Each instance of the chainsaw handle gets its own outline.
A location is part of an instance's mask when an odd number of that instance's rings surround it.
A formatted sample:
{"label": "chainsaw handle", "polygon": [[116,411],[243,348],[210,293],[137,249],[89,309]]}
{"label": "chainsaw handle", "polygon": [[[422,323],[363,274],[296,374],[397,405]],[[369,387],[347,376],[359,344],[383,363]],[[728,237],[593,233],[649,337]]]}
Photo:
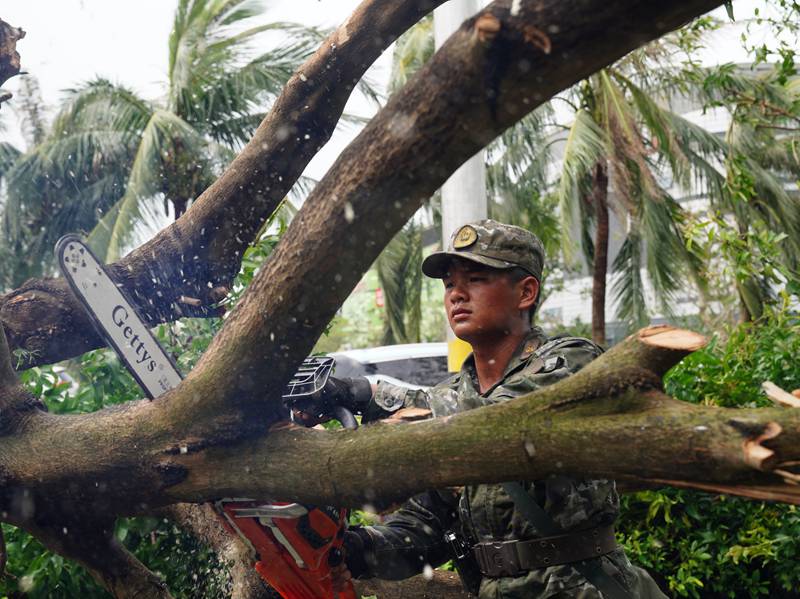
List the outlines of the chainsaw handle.
{"label": "chainsaw handle", "polygon": [[344,428],[354,430],[358,428],[358,424],[352,412],[347,408],[341,405],[336,405],[333,409],[333,415],[335,419],[339,421]]}

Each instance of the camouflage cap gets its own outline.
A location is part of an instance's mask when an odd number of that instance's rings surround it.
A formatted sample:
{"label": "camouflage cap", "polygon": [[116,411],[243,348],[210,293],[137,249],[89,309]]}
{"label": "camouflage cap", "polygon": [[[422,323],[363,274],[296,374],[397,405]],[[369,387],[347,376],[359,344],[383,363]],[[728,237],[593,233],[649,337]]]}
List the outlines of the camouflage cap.
{"label": "camouflage cap", "polygon": [[450,261],[454,256],[499,269],[506,269],[520,267],[541,281],[544,258],[544,250],[541,241],[532,233],[522,228],[487,219],[461,226],[452,234],[446,251],[435,252],[427,257],[422,264],[422,273],[433,278],[444,278]]}

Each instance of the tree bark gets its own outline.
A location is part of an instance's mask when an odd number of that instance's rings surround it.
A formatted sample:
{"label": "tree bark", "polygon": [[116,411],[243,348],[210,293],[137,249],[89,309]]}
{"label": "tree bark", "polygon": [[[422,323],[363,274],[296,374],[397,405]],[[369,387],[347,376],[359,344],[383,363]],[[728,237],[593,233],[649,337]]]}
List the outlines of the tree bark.
{"label": "tree bark", "polygon": [[[284,416],[278,393],[370,263],[417,207],[457,166],[548,97],[641,44],[720,4],[714,0],[655,3],[590,1],[578,11],[571,3],[499,0],[462,26],[419,74],[387,104],[344,153],[312,193],[281,242],[192,373],[177,388],[152,402],[140,401],[86,415],[56,416],[43,412],[15,381],[7,350],[0,358],[0,510],[7,520],[44,536],[80,515],[94,518],[143,513],[179,502],[200,502],[224,496],[251,496],[353,506],[400,500],[425,488],[541,477],[554,472],[620,478],[637,485],[662,482],[699,487],[711,485],[745,495],[756,492],[796,503],[800,494],[791,483],[800,445],[800,416],[788,410],[726,410],[684,405],[663,395],[659,378],[676,361],[703,343],[699,336],[666,328],[645,329],[573,377],[525,398],[439,420],[405,424],[377,424],[358,431],[315,431],[277,422]],[[175,296],[161,275],[184,269],[190,287],[208,301],[208,290],[230,280],[244,247],[285,189],[317,146],[305,144],[303,132],[327,131],[347,94],[337,90],[327,68],[351,74],[363,72],[362,60],[377,53],[376,32],[400,30],[420,14],[421,3],[366,2],[326,43],[290,85],[251,143],[227,172],[177,222],[114,268],[130,290],[156,302],[157,290]],[[36,346],[39,363],[81,352],[97,343],[78,331],[81,311],[62,283],[34,282],[24,292],[7,295],[1,313],[13,348]],[[53,545],[95,568],[107,587],[122,597],[116,565],[127,562],[109,543],[110,570],[75,547]],[[198,249],[203,260],[186,260],[186,248]],[[139,571],[134,586],[146,588],[150,579]],[[144,272],[157,283],[136,283]],[[178,316],[153,310],[165,319]]]}
{"label": "tree bark", "polygon": [[[20,28],[14,27],[0,19],[0,87],[10,78],[19,74],[20,70],[20,56],[16,49],[16,42],[25,37],[25,31]],[[10,93],[0,90],[0,105],[12,97]]]}
{"label": "tree bark", "polygon": [[594,209],[596,221],[594,248],[592,298],[592,337],[594,342],[602,346],[606,346],[606,294],[608,263],[609,225],[609,210],[607,198],[608,190],[608,177],[605,162],[598,162],[595,166],[592,173],[592,187],[590,199]]}

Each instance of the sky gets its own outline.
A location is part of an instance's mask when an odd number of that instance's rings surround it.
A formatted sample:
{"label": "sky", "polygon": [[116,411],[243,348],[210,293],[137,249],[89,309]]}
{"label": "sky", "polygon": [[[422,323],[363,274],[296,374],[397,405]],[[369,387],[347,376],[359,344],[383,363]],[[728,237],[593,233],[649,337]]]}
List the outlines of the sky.
{"label": "sky", "polygon": [[[177,0],[6,0],[0,2],[0,18],[26,31],[26,37],[16,44],[22,58],[22,69],[37,76],[45,105],[56,106],[64,91],[98,75],[126,85],[148,98],[158,98],[164,89],[167,78],[168,39]],[[361,0],[272,0],[264,3],[268,8],[263,22],[290,21],[313,26],[334,27],[347,18]],[[339,131],[305,172],[318,180],[357,132],[351,126]],[[0,136],[20,146],[24,145],[13,108],[2,107],[2,120],[8,127]],[[391,56],[387,51],[371,70],[370,77],[383,86],[388,80]],[[346,109],[356,114],[370,115],[375,109],[363,99],[354,97]],[[12,78],[3,87],[14,93],[19,87],[19,78]]]}
{"label": "sky", "polygon": [[[62,91],[94,77],[101,76],[130,87],[150,99],[156,99],[165,87],[167,64],[167,41],[177,0],[6,0],[0,6],[0,18],[13,25],[25,29],[28,35],[16,45],[22,57],[23,70],[37,76],[46,106],[56,106],[63,95]],[[307,25],[334,27],[347,18],[360,0],[267,0],[264,21],[292,21]],[[745,56],[738,41],[738,28],[734,26],[715,36],[704,55],[706,62],[745,60]],[[357,132],[352,126],[339,130],[306,170],[307,175],[319,179]],[[0,118],[8,127],[0,136],[22,148],[24,144],[13,109],[13,101],[3,106]],[[369,74],[375,82],[382,86],[388,81],[391,57],[390,49],[377,62]],[[346,109],[350,112],[369,117],[376,109],[362,98],[354,97]],[[734,5],[738,18],[751,14],[753,6],[760,5],[762,0],[737,0]],[[13,93],[18,89],[19,78],[12,78],[4,87]],[[715,14],[724,19],[724,10]]]}

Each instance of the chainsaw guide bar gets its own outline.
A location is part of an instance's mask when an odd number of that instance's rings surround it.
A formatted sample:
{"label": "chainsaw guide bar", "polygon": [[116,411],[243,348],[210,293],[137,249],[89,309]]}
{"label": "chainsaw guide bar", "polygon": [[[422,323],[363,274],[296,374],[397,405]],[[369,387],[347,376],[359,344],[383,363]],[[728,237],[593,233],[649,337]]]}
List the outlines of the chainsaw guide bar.
{"label": "chainsaw guide bar", "polygon": [[114,282],[102,263],[79,237],[71,234],[61,238],[56,245],[56,255],[59,266],[73,291],[88,313],[97,330],[115,351],[131,374],[150,399],[154,399],[178,385],[183,379],[172,359],[159,344],[119,284]]}

